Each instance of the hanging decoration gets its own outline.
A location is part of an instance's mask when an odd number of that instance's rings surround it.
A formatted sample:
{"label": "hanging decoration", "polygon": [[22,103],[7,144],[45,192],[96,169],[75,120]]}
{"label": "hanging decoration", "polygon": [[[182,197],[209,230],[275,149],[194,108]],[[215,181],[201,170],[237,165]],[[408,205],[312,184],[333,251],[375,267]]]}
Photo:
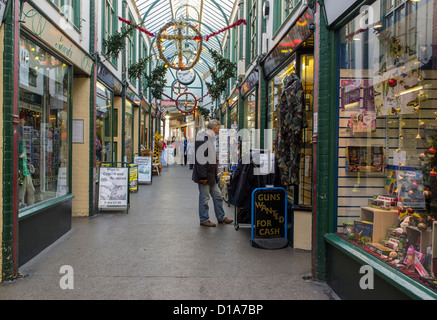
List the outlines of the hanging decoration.
{"label": "hanging decoration", "polygon": [[206,82],[209,94],[213,100],[219,100],[220,96],[226,89],[229,78],[235,78],[236,74],[237,68],[236,64],[231,62],[229,59],[225,58],[215,51],[210,49],[208,49],[215,64],[216,68],[210,70],[212,81],[211,83]]}
{"label": "hanging decoration", "polygon": [[211,33],[211,34],[205,36],[205,41],[207,41],[212,37],[217,35],[228,30],[238,26],[242,24],[246,25],[247,23],[245,19],[238,19],[236,22],[224,28],[219,30],[219,31]]}
{"label": "hanging decoration", "polygon": [[[193,93],[187,92],[186,92],[179,94],[175,102],[177,109],[181,112],[186,113],[190,113],[194,111],[198,104],[198,100],[196,98]],[[194,99],[188,99],[190,95]],[[184,95],[185,96],[185,100],[183,100]]]}
{"label": "hanging decoration", "polygon": [[150,36],[150,37],[154,37],[155,35],[155,34],[150,32],[144,28],[143,28],[139,25],[135,24],[135,23],[120,17],[118,17],[119,21],[120,21],[127,24],[133,28],[137,29],[142,32]]}
{"label": "hanging decoration", "polygon": [[133,35],[134,27],[129,25],[130,26],[123,27],[121,28],[121,32],[115,31],[114,34],[110,36],[106,41],[104,38],[103,42],[105,50],[105,54],[113,59],[117,59],[120,53],[126,45],[126,40],[125,42],[126,37],[131,36]]}
{"label": "hanging decoration", "polygon": [[[156,43],[160,58],[171,68],[177,70],[190,70],[196,65],[200,58],[200,55],[202,51],[203,41],[202,35],[198,29],[190,23],[182,19],[176,20],[178,21],[173,20],[164,25],[159,31],[156,36]],[[170,62],[168,58],[164,54],[164,50],[161,43],[165,40],[176,41],[177,55],[177,62],[174,64]],[[186,62],[184,62],[184,41],[188,40],[194,40],[198,43],[194,59]],[[169,34],[168,28],[173,27],[173,34]],[[190,29],[193,32],[189,32]]]}
{"label": "hanging decoration", "polygon": [[167,80],[165,76],[167,67],[163,64],[159,65],[152,71],[150,75],[145,75],[145,78],[147,83],[147,87],[151,88],[151,94],[153,98],[157,99],[161,99]]}
{"label": "hanging decoration", "polygon": [[[192,39],[198,41],[204,38],[205,41],[209,41],[210,38],[228,30],[238,26],[242,24],[247,25],[247,23],[245,19],[238,19],[237,21],[230,25],[217,31],[207,35],[203,36],[199,34]],[[151,32],[147,30],[139,25],[137,25],[131,21],[128,20],[120,17],[118,19],[122,22],[129,25],[150,36],[151,37],[155,37],[157,34]]]}
{"label": "hanging decoration", "polygon": [[128,74],[130,78],[133,78],[138,79],[142,76],[146,76],[147,65],[151,57],[151,56],[140,59],[137,63],[135,63],[130,65],[130,67],[128,69]]}

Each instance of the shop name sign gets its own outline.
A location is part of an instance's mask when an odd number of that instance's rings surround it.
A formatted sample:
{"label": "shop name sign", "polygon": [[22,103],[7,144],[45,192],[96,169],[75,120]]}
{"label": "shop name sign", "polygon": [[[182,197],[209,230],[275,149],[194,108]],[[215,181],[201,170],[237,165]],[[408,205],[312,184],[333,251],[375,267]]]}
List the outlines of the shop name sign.
{"label": "shop name sign", "polygon": [[42,40],[54,50],[54,51],[89,75],[91,74],[93,62],[89,55],[61,33],[61,31],[41,14],[38,10],[33,7],[26,1],[23,6],[22,14],[21,18],[22,22],[22,27],[26,28],[36,36]]}
{"label": "shop name sign", "polygon": [[251,246],[267,249],[278,249],[288,246],[287,233],[287,191],[283,188],[258,188],[253,191],[252,196],[252,214],[251,237]]}

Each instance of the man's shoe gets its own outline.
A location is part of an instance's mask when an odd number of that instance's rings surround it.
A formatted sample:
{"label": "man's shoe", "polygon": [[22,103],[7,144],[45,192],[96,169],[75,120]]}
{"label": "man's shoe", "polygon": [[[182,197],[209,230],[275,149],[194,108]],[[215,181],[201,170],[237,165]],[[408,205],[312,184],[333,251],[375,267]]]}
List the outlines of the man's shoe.
{"label": "man's shoe", "polygon": [[229,224],[233,222],[233,219],[231,219],[227,217],[226,217],[222,220],[217,222],[220,223]]}
{"label": "man's shoe", "polygon": [[208,221],[201,223],[200,224],[201,226],[210,227],[216,227],[216,224],[215,224],[208,220]]}

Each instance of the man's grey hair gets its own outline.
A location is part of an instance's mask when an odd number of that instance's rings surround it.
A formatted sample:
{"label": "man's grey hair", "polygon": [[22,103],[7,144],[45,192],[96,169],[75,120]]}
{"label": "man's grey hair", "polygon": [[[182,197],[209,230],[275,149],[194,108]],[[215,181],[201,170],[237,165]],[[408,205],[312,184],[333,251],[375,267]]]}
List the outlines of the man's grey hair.
{"label": "man's grey hair", "polygon": [[222,125],[220,123],[218,120],[214,119],[213,119],[211,120],[210,120],[207,126],[207,129],[211,129],[211,130]]}

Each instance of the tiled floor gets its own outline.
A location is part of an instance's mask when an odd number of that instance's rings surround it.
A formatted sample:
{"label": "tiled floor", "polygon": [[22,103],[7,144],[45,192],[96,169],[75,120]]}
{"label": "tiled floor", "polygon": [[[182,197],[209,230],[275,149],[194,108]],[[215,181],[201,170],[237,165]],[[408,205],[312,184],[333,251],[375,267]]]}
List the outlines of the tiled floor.
{"label": "tiled floor", "polygon": [[[305,280],[303,276],[310,272],[311,254],[289,248],[278,250],[262,250],[250,246],[250,228],[235,229],[233,225],[219,225],[215,228],[200,227],[197,212],[198,186],[191,181],[191,170],[186,166],[175,165],[164,169],[161,177],[154,176],[152,185],[140,185],[139,192],[131,194],[131,208],[129,213],[102,213],[90,218],[74,218],[71,231],[21,268],[20,273],[26,277],[0,284],[0,299],[180,299],[199,300],[236,299],[295,300],[327,300],[333,297],[329,287],[323,284]],[[71,266],[73,272],[69,282],[60,271],[63,265]],[[62,289],[60,283],[74,284],[74,289]],[[228,216],[233,218],[233,207],[224,206]],[[216,222],[214,215],[210,212],[211,221]]]}

